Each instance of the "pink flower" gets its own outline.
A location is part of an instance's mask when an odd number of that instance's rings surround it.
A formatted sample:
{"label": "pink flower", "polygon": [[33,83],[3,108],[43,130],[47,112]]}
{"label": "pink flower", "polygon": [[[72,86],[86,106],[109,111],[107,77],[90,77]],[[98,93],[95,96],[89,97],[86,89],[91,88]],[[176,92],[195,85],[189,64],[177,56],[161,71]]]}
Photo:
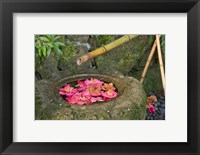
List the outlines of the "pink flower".
{"label": "pink flower", "polygon": [[155,109],[153,105],[149,103],[146,107],[148,108],[151,113],[155,113]]}
{"label": "pink flower", "polygon": [[91,96],[89,92],[87,91],[83,91],[81,92],[83,96]]}
{"label": "pink flower", "polygon": [[90,100],[92,103],[99,101],[99,102],[104,101],[102,98],[103,97],[91,97]]}
{"label": "pink flower", "polygon": [[80,105],[86,104],[90,104],[91,102],[87,97],[83,96],[81,96],[79,101],[76,103]]}
{"label": "pink flower", "polygon": [[85,90],[88,92],[90,92],[88,93],[92,96],[100,96],[101,94],[101,86],[94,84],[90,85],[92,86],[87,86],[89,87]]}
{"label": "pink flower", "polygon": [[86,85],[88,86],[95,85],[102,86],[102,85],[104,82],[97,79],[91,78],[90,80],[86,79],[85,82]]}
{"label": "pink flower", "polygon": [[103,92],[101,92],[102,96],[109,99],[114,98],[117,96],[117,92],[116,92],[113,90],[109,90],[105,92],[101,91]]}
{"label": "pink flower", "polygon": [[76,92],[78,93],[76,93],[72,96],[67,96],[66,99],[69,103],[73,104],[77,104],[81,105],[86,104],[90,104],[91,102],[87,96],[83,96],[82,93]]}
{"label": "pink flower", "polygon": [[87,85],[85,84],[86,83],[80,80],[77,81],[77,83],[79,84],[75,85],[79,87],[78,90],[81,91],[85,90],[87,87]]}
{"label": "pink flower", "polygon": [[71,87],[69,84],[67,84],[62,88],[60,88],[60,92],[59,93],[66,96],[65,99],[71,104],[79,104],[77,105],[91,104],[95,102],[99,102],[107,100],[111,100],[109,99],[114,98],[118,95],[115,91],[114,92],[115,88],[112,83],[101,86],[105,83],[104,82],[94,78],[89,79],[91,80],[87,79],[85,81],[77,80],[77,85],[75,86],[76,88]]}
{"label": "pink flower", "polygon": [[81,94],[77,92],[78,93],[73,94],[73,96],[67,96],[66,99],[69,103],[74,104],[76,104],[79,100],[81,96]]}
{"label": "pink flower", "polygon": [[156,102],[157,102],[157,100],[156,96],[152,95],[148,97],[147,102],[153,104]]}
{"label": "pink flower", "polygon": [[104,102],[105,101],[110,100],[110,98],[103,97]]}
{"label": "pink flower", "polygon": [[69,103],[74,104],[75,104],[79,101],[72,96],[68,96],[67,98],[66,96],[66,99]]}
{"label": "pink flower", "polygon": [[60,90],[59,94],[68,96],[72,96],[73,94],[77,92],[77,89],[75,89],[68,84],[66,84],[64,88],[60,88]]}

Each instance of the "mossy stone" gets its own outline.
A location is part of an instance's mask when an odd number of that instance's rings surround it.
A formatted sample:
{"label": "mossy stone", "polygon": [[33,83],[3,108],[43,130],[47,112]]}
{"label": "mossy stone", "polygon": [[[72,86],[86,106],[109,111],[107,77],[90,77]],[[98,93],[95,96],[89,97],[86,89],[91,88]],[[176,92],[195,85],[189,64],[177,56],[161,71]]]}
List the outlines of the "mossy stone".
{"label": "mossy stone", "polygon": [[130,41],[121,45],[96,58],[95,59],[97,66],[100,71],[105,69],[108,67],[120,72],[123,74],[127,74],[140,60],[143,56],[146,50],[152,45],[153,41],[151,38],[151,36],[146,35],[142,35],[138,37],[133,39]]}

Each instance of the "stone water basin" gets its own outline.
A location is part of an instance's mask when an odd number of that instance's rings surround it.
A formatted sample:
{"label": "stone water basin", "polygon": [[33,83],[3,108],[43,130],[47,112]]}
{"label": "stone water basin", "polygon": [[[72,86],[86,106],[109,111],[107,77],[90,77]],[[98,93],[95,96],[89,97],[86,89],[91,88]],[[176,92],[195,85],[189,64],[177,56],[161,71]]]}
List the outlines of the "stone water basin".
{"label": "stone water basin", "polygon": [[[56,76],[49,80],[41,80],[36,82],[35,93],[35,100],[36,108],[35,112],[36,116],[35,119],[38,120],[99,120],[144,120],[146,113],[146,95],[139,81],[132,77],[125,76],[121,76],[106,74],[90,72],[86,74],[84,73],[74,73],[72,74],[61,72]],[[114,99],[107,101],[93,103],[92,105],[85,105],[69,104],[59,93],[59,89],[64,85],[68,83],[73,83],[79,80],[91,79],[89,78],[95,78],[107,82],[112,82],[117,89],[118,96]]]}

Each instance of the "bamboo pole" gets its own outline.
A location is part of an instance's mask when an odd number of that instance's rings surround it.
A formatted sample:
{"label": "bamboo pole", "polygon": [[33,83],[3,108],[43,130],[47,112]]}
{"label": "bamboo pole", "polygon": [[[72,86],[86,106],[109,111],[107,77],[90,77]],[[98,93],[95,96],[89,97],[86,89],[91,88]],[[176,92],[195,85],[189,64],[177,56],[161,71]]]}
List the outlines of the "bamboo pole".
{"label": "bamboo pole", "polygon": [[90,60],[103,54],[114,48],[118,47],[118,46],[122,45],[122,44],[127,42],[134,38],[135,38],[140,35],[126,35],[112,42],[111,43],[97,49],[93,51],[88,53],[88,54],[82,56],[77,59],[77,64],[79,65]]}
{"label": "bamboo pole", "polygon": [[141,77],[140,81],[141,85],[143,82],[147,71],[151,61],[156,48],[157,44],[156,38],[155,40],[149,55],[144,69]]}
{"label": "bamboo pole", "polygon": [[165,76],[163,64],[161,51],[160,42],[160,38],[159,40],[160,35],[156,35],[157,46],[158,56],[160,68],[161,75],[162,81],[164,92],[165,94],[165,83],[166,85]]}

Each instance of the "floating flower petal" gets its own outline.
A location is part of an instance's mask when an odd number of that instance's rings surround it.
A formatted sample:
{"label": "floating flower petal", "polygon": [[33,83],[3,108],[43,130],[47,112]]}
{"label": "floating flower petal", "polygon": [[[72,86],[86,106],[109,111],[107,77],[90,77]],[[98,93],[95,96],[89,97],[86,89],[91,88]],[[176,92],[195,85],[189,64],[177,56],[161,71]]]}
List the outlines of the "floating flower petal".
{"label": "floating flower petal", "polygon": [[105,92],[102,91],[102,96],[110,99],[111,98],[115,98],[117,96],[117,92],[116,92],[113,90],[109,90]]}

